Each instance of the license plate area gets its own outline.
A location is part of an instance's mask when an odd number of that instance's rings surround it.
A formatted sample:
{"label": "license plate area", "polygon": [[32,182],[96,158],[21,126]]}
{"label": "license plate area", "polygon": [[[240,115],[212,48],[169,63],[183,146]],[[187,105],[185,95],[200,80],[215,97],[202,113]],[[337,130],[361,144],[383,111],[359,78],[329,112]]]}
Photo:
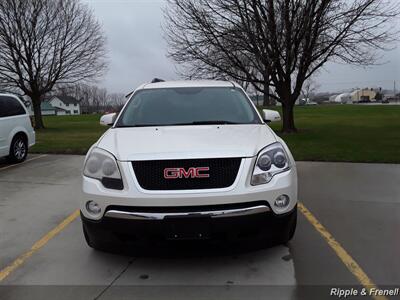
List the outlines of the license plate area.
{"label": "license plate area", "polygon": [[210,238],[211,228],[211,217],[198,216],[192,216],[188,217],[166,217],[164,220],[165,224],[165,235],[166,239],[171,240],[201,240]]}

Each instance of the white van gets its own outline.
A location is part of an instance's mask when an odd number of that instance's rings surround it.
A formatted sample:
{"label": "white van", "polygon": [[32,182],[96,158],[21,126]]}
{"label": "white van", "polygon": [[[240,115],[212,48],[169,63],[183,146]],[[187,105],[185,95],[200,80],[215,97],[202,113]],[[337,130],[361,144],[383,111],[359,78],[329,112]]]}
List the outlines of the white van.
{"label": "white van", "polygon": [[28,148],[35,144],[35,132],[32,127],[28,111],[22,101],[17,96],[10,94],[0,94],[0,157],[7,156],[11,162],[18,163],[24,161],[28,153]]}

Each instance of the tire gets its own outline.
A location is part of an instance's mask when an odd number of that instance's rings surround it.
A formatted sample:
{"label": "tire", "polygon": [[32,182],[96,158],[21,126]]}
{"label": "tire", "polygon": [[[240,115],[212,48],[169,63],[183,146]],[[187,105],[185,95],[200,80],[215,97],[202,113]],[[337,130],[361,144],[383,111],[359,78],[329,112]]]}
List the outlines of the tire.
{"label": "tire", "polygon": [[23,162],[26,158],[28,153],[28,145],[26,137],[21,134],[17,134],[13,139],[10,146],[10,150],[8,158],[13,163],[19,163]]}

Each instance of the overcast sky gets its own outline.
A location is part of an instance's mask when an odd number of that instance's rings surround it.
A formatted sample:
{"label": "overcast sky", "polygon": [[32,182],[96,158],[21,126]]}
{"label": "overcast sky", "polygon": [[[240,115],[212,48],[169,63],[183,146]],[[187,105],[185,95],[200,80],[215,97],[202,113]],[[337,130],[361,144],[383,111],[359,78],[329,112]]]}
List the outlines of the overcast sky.
{"label": "overcast sky", "polygon": [[[166,44],[162,36],[163,13],[162,8],[165,4],[165,0],[84,0],[94,11],[106,34],[108,41],[110,67],[108,72],[101,82],[110,92],[117,92],[128,93],[142,83],[150,81],[153,77],[159,77],[168,80],[178,79],[174,63],[166,57],[167,49]],[[397,80],[397,90],[400,90],[400,46],[396,50],[382,53],[385,64],[367,68],[354,67],[329,63],[320,73],[317,78],[321,91],[336,91],[358,87],[381,87],[393,90],[393,82]]]}

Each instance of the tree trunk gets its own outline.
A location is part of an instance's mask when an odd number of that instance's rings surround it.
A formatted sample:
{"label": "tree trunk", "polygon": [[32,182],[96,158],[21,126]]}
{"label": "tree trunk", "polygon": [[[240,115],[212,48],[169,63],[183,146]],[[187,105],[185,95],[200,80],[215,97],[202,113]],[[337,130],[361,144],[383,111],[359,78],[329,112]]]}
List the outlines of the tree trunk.
{"label": "tree trunk", "polygon": [[271,106],[270,98],[269,93],[269,77],[266,77],[268,78],[264,80],[264,88],[263,93],[264,91],[263,100],[263,106]]}
{"label": "tree trunk", "polygon": [[36,95],[32,95],[31,97],[34,115],[34,128],[37,129],[43,129],[44,127],[41,110],[41,97]]}
{"label": "tree trunk", "polygon": [[283,121],[282,126],[282,132],[285,133],[290,133],[297,132],[294,121],[294,112],[293,110],[294,106],[294,102],[293,104],[289,101],[283,101],[282,104]]}
{"label": "tree trunk", "polygon": [[263,106],[271,106],[270,100],[269,93],[264,90],[263,99]]}

